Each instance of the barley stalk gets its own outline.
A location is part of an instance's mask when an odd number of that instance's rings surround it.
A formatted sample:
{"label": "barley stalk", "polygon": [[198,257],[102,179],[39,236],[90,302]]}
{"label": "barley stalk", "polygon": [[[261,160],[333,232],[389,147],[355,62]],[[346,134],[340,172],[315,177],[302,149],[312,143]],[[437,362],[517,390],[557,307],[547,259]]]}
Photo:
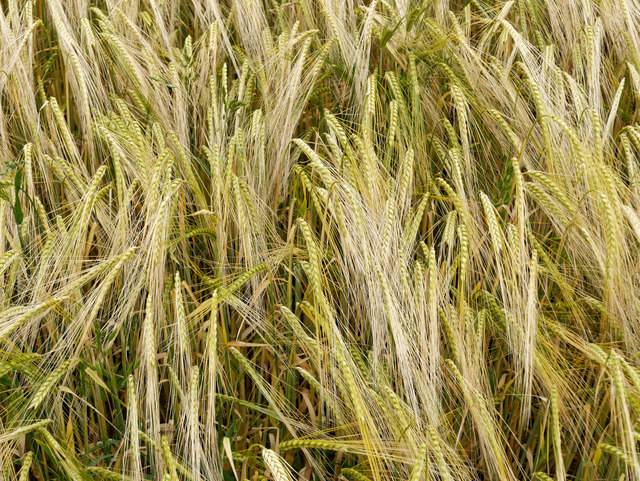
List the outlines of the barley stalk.
{"label": "barley stalk", "polygon": [[285,466],[283,462],[280,458],[274,451],[264,448],[266,449],[262,449],[262,457],[266,465],[270,470],[275,481],[291,481],[291,477],[288,470]]}

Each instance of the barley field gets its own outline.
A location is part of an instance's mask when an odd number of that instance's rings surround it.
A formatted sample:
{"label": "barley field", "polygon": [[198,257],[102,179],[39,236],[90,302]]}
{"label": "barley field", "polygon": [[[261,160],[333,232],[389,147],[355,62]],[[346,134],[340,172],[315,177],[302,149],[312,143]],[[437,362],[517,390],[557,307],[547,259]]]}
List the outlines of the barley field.
{"label": "barley field", "polygon": [[0,5],[0,480],[322,481],[640,481],[640,2],[631,0],[1,0]]}

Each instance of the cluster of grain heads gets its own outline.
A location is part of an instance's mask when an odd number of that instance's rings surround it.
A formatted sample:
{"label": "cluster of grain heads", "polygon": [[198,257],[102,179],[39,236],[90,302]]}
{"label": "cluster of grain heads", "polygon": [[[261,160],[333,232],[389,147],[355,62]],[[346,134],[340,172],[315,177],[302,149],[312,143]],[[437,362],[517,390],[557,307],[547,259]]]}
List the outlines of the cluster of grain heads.
{"label": "cluster of grain heads", "polygon": [[543,0],[436,2],[395,0],[189,1],[8,0],[0,9],[0,162],[0,479],[289,481],[338,479],[351,481],[513,479],[640,480],[640,328],[640,178],[640,8],[631,0],[552,2]]}

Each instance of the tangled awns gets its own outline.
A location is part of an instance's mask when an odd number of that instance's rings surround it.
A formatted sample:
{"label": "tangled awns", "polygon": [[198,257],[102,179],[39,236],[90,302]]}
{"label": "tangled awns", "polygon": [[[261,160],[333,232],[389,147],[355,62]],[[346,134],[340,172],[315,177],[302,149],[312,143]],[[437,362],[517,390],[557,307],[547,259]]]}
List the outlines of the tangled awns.
{"label": "tangled awns", "polygon": [[640,1],[625,0],[0,0],[0,480],[325,481],[640,481]]}

